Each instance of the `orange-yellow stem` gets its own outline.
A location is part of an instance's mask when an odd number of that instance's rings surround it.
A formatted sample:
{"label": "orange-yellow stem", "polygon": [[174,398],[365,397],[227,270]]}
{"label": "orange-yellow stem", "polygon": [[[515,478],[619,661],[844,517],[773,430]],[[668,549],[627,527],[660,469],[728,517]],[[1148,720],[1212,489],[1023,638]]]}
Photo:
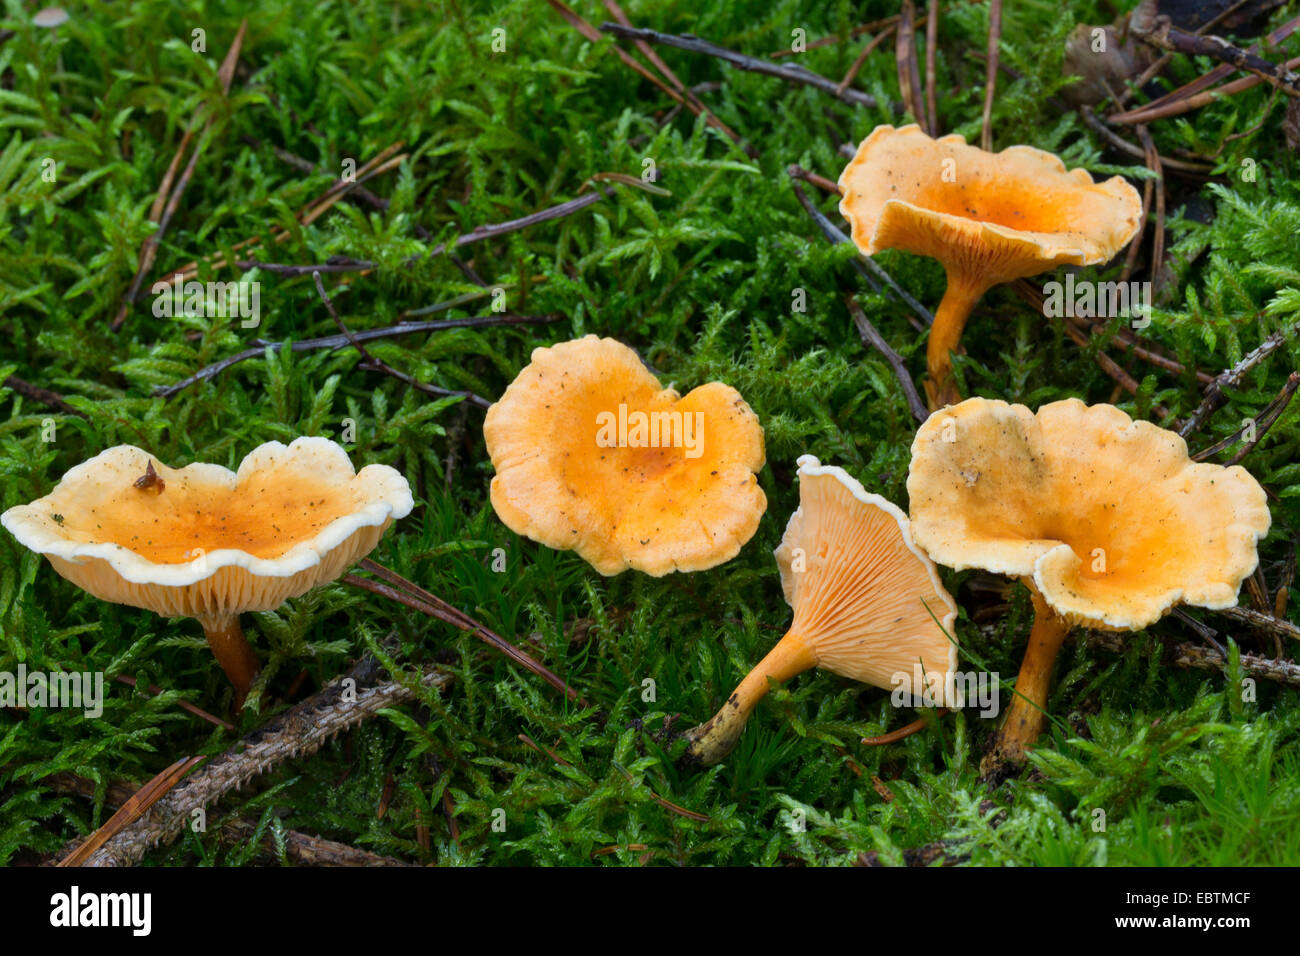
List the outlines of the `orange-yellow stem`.
{"label": "orange-yellow stem", "polygon": [[961,400],[952,376],[951,353],[957,351],[965,324],[976,303],[988,289],[988,285],[983,279],[949,268],[947,285],[944,296],[936,312],[927,347],[928,377],[925,386],[931,412],[950,404],[955,404]]}
{"label": "orange-yellow stem", "polygon": [[202,622],[210,648],[235,689],[235,711],[241,711],[249,689],[260,668],[260,663],[255,652],[245,638],[237,614]]}
{"label": "orange-yellow stem", "polygon": [[733,750],[752,711],[770,688],[770,681],[782,682],[817,665],[817,657],[810,644],[800,635],[789,631],[782,639],[742,681],[713,718],[687,733],[691,743],[683,757],[687,763],[708,766],[720,762]]}
{"label": "orange-yellow stem", "polygon": [[1064,640],[1071,628],[1068,622],[1053,611],[1031,584],[1035,613],[1035,619],[1024,658],[1016,682],[1014,695],[1005,719],[981,765],[982,776],[987,780],[1000,779],[1024,764],[1026,747],[1032,744],[1045,729],[1047,721],[1046,706],[1055,661]]}

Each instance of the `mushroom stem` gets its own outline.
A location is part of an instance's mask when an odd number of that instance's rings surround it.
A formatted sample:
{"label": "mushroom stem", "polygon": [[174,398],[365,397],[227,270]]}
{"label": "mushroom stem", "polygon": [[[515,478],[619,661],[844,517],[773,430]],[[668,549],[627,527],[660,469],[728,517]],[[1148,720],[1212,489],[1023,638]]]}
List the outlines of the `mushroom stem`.
{"label": "mushroom stem", "polygon": [[236,712],[242,710],[248,691],[261,665],[256,654],[245,638],[237,614],[202,620],[206,637],[213,654],[234,687]]}
{"label": "mushroom stem", "polygon": [[686,737],[692,742],[681,759],[686,765],[710,766],[723,760],[735,747],[750,715],[759,701],[770,690],[771,682],[782,682],[817,665],[817,657],[811,645],[801,636],[791,631],[754,667],[733,692],[716,715],[708,721],[687,732]]}
{"label": "mushroom stem", "polygon": [[957,351],[965,324],[975,305],[989,287],[986,280],[949,268],[947,286],[943,298],[935,314],[927,346],[928,380],[924,383],[931,412],[950,404],[955,404],[961,401],[952,376],[951,352]]}
{"label": "mushroom stem", "polygon": [[1061,646],[1071,627],[1068,621],[1054,611],[1031,584],[1035,613],[1035,618],[1025,655],[1016,681],[1015,692],[1005,719],[981,764],[981,775],[984,780],[994,782],[1003,778],[1024,764],[1025,748],[1033,743],[1045,728],[1047,721],[1046,705],[1054,664]]}

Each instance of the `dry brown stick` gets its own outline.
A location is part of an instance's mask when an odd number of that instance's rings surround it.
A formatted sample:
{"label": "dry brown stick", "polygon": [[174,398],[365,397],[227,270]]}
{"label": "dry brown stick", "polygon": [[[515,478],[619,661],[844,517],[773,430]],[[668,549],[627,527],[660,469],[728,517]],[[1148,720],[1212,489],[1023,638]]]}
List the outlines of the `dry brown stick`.
{"label": "dry brown stick", "polygon": [[[752,158],[757,158],[759,154],[757,149],[751,145],[744,143],[739,135],[716,116],[696,95],[690,88],[686,87],[656,52],[652,46],[643,40],[638,39],[633,42],[637,48],[655,68],[659,70],[665,79],[683,98],[679,105],[684,105],[696,115],[703,114],[708,124],[718,129],[739,146]],[[633,26],[626,14],[614,0],[603,0],[604,5],[617,22],[625,26]]]}
{"label": "dry brown stick", "polygon": [[849,310],[863,343],[874,347],[885,359],[891,368],[902,389],[907,404],[913,416],[918,423],[923,423],[929,416],[927,404],[920,396],[912,379],[899,353],[894,350],[869,320],[866,315],[851,294],[844,292],[843,299]]}
{"label": "dry brown stick", "polygon": [[1300,96],[1300,76],[1285,67],[1272,62],[1214,35],[1199,36],[1174,27],[1170,19],[1163,16],[1157,18],[1154,29],[1142,32],[1134,31],[1141,40],[1154,47],[1191,56],[1206,56],[1260,77],[1289,96]]}
{"label": "dry brown stick", "polygon": [[[158,248],[193,174],[216,117],[209,116],[193,152],[178,182],[172,188],[172,180],[180,159],[191,140],[193,131],[198,125],[197,115],[195,121],[184,135],[181,144],[168,169],[151,208],[150,219],[158,225],[155,231],[144,240],[139,255],[137,271],[123,298],[118,312],[110,325],[110,330],[116,332],[121,328],[146,276],[155,261]],[[247,30],[247,20],[243,20],[219,69],[218,76],[224,96],[229,94],[237,61]]]}
{"label": "dry brown stick", "polygon": [[[412,864],[363,849],[286,828],[282,833],[285,858],[292,863],[308,866],[408,866]],[[64,771],[42,779],[42,783],[58,792],[72,793],[92,800],[98,798],[98,787],[95,781]],[[236,817],[222,821],[217,836],[225,846],[248,844],[256,835],[258,823],[246,818]],[[115,810],[131,798],[136,789],[120,782],[110,782],[105,789],[104,804]],[[279,851],[271,834],[264,834],[258,849],[263,857],[275,858]],[[76,850],[84,841],[78,838],[63,849],[61,857]]]}
{"label": "dry brown stick", "polygon": [[876,49],[896,30],[896,26],[891,25],[872,37],[864,46],[837,87],[837,92],[842,92],[850,86],[864,63],[871,53]]}
{"label": "dry brown stick", "polygon": [[586,701],[565,681],[529,655],[467,614],[425,589],[404,578],[395,572],[367,558],[359,562],[359,567],[383,579],[388,584],[382,584],[351,574],[342,577],[342,581],[391,599],[427,614],[471,634],[546,681],[570,699],[585,707]]}
{"label": "dry brown stick", "polygon": [[[611,48],[623,63],[648,80],[677,103],[683,104],[698,115],[700,109],[674,90],[620,47],[614,44]],[[589,41],[595,44],[600,42],[602,36],[599,31],[560,0],[547,0],[551,7],[576,30]]]}
{"label": "dry brown stick", "polygon": [[140,819],[108,841],[85,861],[88,866],[130,866],[138,863],[151,848],[175,840],[190,821],[194,810],[212,806],[229,793],[284,761],[313,754],[337,734],[352,727],[385,708],[396,706],[417,696],[410,683],[440,689],[450,681],[449,676],[434,670],[423,671],[413,681],[378,681],[379,664],[368,654],[357,666],[313,695],[241,739],[224,753],[212,759],[162,798]]}
{"label": "dry brown stick", "polygon": [[1203,400],[1179,430],[1179,434],[1185,439],[1200,428],[1212,413],[1227,402],[1223,389],[1237,387],[1248,371],[1279,348],[1300,331],[1300,323],[1272,333],[1260,345],[1245,356],[1234,366],[1218,375],[1205,389]]}
{"label": "dry brown stick", "polygon": [[90,418],[87,414],[70,405],[58,394],[52,391],[32,384],[12,375],[3,380],[2,386],[10,389],[17,393],[63,413],[83,418]]}
{"label": "dry brown stick", "polygon": [[906,109],[919,124],[926,125],[926,117],[924,108],[916,53],[915,30],[915,10],[913,0],[904,0],[895,40],[895,54],[901,98]]}
{"label": "dry brown stick", "polygon": [[[1153,180],[1149,178],[1143,181],[1143,188],[1141,200],[1141,216],[1139,230],[1130,243],[1127,250],[1120,278],[1121,283],[1128,281],[1136,265],[1138,255],[1149,224],[1151,207],[1154,194],[1155,184]],[[1143,150],[1143,157],[1149,168],[1151,160],[1149,150]]]}
{"label": "dry brown stick", "polygon": [[[1160,106],[1131,111],[1121,114],[1113,114],[1106,117],[1106,122],[1126,124],[1146,123],[1183,114],[1207,105],[1217,100],[1228,97],[1260,85],[1263,81],[1256,76],[1242,78],[1196,95]],[[1300,67],[1300,56],[1287,61],[1285,65],[1288,69]]]}
{"label": "dry brown stick", "polygon": [[[1076,110],[1087,126],[1116,148],[1135,158],[1145,159],[1145,151],[1140,147],[1125,140],[1108,127],[1089,106],[1082,105]],[[1184,172],[1208,177],[1214,168],[1208,165],[1185,161],[1172,157],[1162,157],[1162,164],[1171,171]]]}
{"label": "dry brown stick", "polygon": [[347,327],[324,288],[320,273],[316,271],[313,275],[314,283],[319,296],[342,333],[362,358],[361,368],[380,372],[422,392],[438,397],[463,397],[467,402],[485,410],[491,407],[492,402],[468,390],[451,390],[423,382],[406,373],[400,371],[371,355]]}
{"label": "dry brown stick", "polygon": [[[1163,643],[1162,658],[1167,664],[1184,669],[1197,669],[1222,672],[1226,669],[1226,657],[1216,648],[1188,642]],[[1273,660],[1256,655],[1241,653],[1240,658],[1241,670],[1250,676],[1300,689],[1300,665],[1286,661]],[[1117,653],[1124,653],[1129,645],[1121,632],[1082,630],[1079,638],[1089,647],[1098,647]]]}
{"label": "dry brown stick", "polygon": [[[783,65],[742,54],[689,34],[681,35],[667,34],[648,29],[628,27],[609,22],[600,24],[599,30],[629,39],[639,38],[651,43],[671,46],[687,51],[706,55],[722,60],[739,69],[782,79],[791,82],[811,86],[850,104],[872,107],[878,105],[873,97],[850,88],[840,93],[835,82],[796,64]],[[558,0],[548,0],[554,4]]]}
{"label": "dry brown stick", "polygon": [[[1225,64],[1213,69],[1198,78],[1147,103],[1120,114],[1113,114],[1107,119],[1116,119],[1120,117],[1175,105],[1179,102],[1207,91],[1209,87],[1227,78],[1233,71],[1233,66]],[[1261,43],[1253,44],[1248,50],[1253,53],[1262,52],[1263,48],[1276,45],[1288,37],[1300,27],[1300,16],[1287,22],[1266,36]],[[1253,85],[1263,82],[1262,78],[1254,77],[1242,78]]]}
{"label": "dry brown stick", "polygon": [[981,138],[981,147],[988,152],[992,149],[991,115],[994,99],[1000,49],[1002,6],[1002,0],[991,0],[990,6],[987,48],[986,81],[985,94],[982,117]]}
{"label": "dry brown stick", "polygon": [[[340,334],[292,342],[259,340],[253,347],[206,366],[184,379],[171,385],[156,387],[152,393],[156,396],[169,398],[191,386],[213,378],[236,364],[263,356],[266,350],[278,351],[286,347],[295,352],[342,348],[351,344],[349,338]],[[458,328],[474,328],[490,326],[548,324],[562,317],[555,313],[537,316],[517,315],[510,313],[498,314],[455,319],[420,322],[405,322],[383,328],[362,330],[352,333],[355,339],[362,342]]]}
{"label": "dry brown stick", "polygon": [[[1167,66],[1173,59],[1172,53],[1165,53],[1155,61],[1134,80],[1123,89],[1115,99],[1116,106],[1121,106]],[[1194,33],[1198,35],[1203,34],[1215,27],[1253,0],[1237,0],[1239,1],[1226,8],[1213,18],[1197,28]]]}
{"label": "dry brown stick", "polygon": [[1153,283],[1159,280],[1164,253],[1164,235],[1166,196],[1162,159],[1145,124],[1135,127],[1136,133],[1147,155],[1147,165],[1155,175],[1155,216],[1152,251],[1152,260],[1148,273]]}
{"label": "dry brown stick", "polygon": [[943,716],[949,712],[948,708],[940,707],[935,711],[933,716],[927,715],[893,731],[878,736],[861,738],[860,743],[865,746],[881,746],[891,744],[907,738],[922,730],[933,720]]}
{"label": "dry brown stick", "polygon": [[152,807],[169,793],[192,768],[202,761],[202,757],[180,758],[166,769],[155,776],[130,797],[108,820],[82,843],[57,862],[57,867],[77,867],[85,865],[94,865],[90,861],[99,850],[142,817]]}
{"label": "dry brown stick", "polygon": [[[1252,422],[1255,433],[1255,440],[1248,443],[1233,456],[1225,465],[1237,464],[1260,442],[1271,427],[1285,411],[1300,384],[1300,372],[1291,372],[1281,391]],[[1225,450],[1240,441],[1248,429],[1244,427],[1233,434],[1191,456],[1196,461],[1204,461]]]}
{"label": "dry brown stick", "polygon": [[[207,712],[186,700],[180,698],[175,702],[180,708],[205,721],[226,730],[232,731],[236,729],[234,725],[223,719]],[[115,680],[133,688],[137,688],[138,684],[135,678],[127,675],[117,675]],[[155,696],[164,693],[164,689],[156,685],[150,684],[144,687],[148,694]]]}
{"label": "dry brown stick", "polygon": [[926,78],[927,129],[930,137],[939,137],[939,128],[937,110],[936,60],[937,52],[937,35],[940,12],[940,0],[929,0],[929,11],[926,26],[926,49],[925,54]]}
{"label": "dry brown stick", "polygon": [[612,765],[627,781],[635,786],[643,786],[652,800],[660,806],[678,815],[701,822],[707,822],[711,819],[708,815],[684,808],[659,795],[653,790],[643,784],[638,784],[632,774],[616,762]]}

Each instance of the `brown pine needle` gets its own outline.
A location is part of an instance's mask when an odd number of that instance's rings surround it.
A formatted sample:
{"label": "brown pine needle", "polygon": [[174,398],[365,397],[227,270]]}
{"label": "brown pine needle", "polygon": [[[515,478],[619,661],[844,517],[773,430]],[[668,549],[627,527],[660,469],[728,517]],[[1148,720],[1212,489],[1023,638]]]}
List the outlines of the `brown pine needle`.
{"label": "brown pine needle", "polygon": [[907,738],[924,729],[932,720],[945,715],[949,712],[948,708],[940,708],[936,710],[933,716],[924,716],[898,729],[879,736],[862,738],[860,743],[866,746],[880,746],[894,743]]}
{"label": "brown pine needle", "polygon": [[995,93],[999,57],[1002,13],[1002,0],[991,0],[987,52],[985,95],[982,115],[981,148],[991,152],[993,142],[991,126],[991,116]]}

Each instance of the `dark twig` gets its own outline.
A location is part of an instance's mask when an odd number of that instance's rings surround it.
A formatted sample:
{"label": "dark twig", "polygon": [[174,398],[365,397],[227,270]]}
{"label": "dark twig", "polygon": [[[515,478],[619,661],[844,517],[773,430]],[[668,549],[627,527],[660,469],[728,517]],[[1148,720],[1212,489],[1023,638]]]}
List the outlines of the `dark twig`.
{"label": "dark twig", "polygon": [[[892,31],[896,26],[899,19],[898,14],[886,18],[857,26],[851,29],[848,35],[850,39],[879,30],[887,30]],[[830,35],[807,43],[802,52],[835,44],[841,42],[842,38],[837,35]],[[799,55],[799,51],[791,49],[781,49],[770,54],[771,59],[777,59],[794,55]]]}
{"label": "dark twig", "polygon": [[1154,28],[1149,31],[1134,30],[1137,36],[1149,45],[1165,50],[1195,56],[1206,56],[1257,76],[1291,96],[1300,96],[1300,76],[1285,67],[1274,63],[1214,35],[1199,36],[1174,27],[1168,16],[1157,17]]}
{"label": "dark twig", "polygon": [[452,605],[387,568],[369,559],[363,559],[359,564],[360,568],[382,578],[388,584],[380,584],[350,573],[343,577],[342,581],[389,598],[472,634],[507,657],[545,680],[555,688],[582,706],[587,704],[572,687],[535,659]]}
{"label": "dark twig", "polygon": [[90,418],[87,414],[70,405],[58,394],[50,390],[39,387],[15,376],[10,375],[0,384],[22,395],[63,413],[83,418]]}
{"label": "dark twig", "polygon": [[1148,273],[1153,283],[1159,280],[1164,252],[1164,234],[1166,195],[1162,159],[1145,124],[1141,124],[1134,128],[1145,152],[1148,167],[1155,175],[1155,220],[1153,230],[1152,259]]}
{"label": "dark twig", "polygon": [[[933,323],[933,315],[913,297],[898,285],[894,279],[870,257],[859,254],[854,262],[859,272],[875,291],[881,291],[881,287],[876,280],[884,283],[906,304],[929,325]],[[796,182],[793,186],[797,198],[805,210],[819,227],[826,238],[833,243],[847,243],[852,241],[817,209]],[[805,171],[795,165],[787,168],[787,175],[796,180],[803,178]],[[917,330],[924,331],[924,327]]]}
{"label": "dark twig", "polygon": [[1244,607],[1238,606],[1224,609],[1218,609],[1213,612],[1265,633],[1289,639],[1300,641],[1300,627],[1269,614]]}
{"label": "dark twig", "polygon": [[507,314],[498,314],[468,318],[402,323],[389,327],[356,331],[350,338],[341,334],[293,342],[275,342],[259,341],[256,346],[207,366],[185,379],[171,385],[155,388],[153,395],[169,398],[191,386],[213,378],[236,364],[262,356],[267,349],[277,351],[287,346],[294,352],[342,348],[352,344],[351,338],[361,342],[459,328],[473,328],[506,325],[536,325],[552,323],[562,317],[557,314],[530,316]]}
{"label": "dark twig", "polygon": [[864,63],[871,53],[881,45],[896,28],[895,24],[887,27],[868,41],[863,47],[838,86],[836,91],[841,92],[850,86]]}
{"label": "dark twig", "polygon": [[721,59],[739,69],[783,79],[787,81],[811,86],[851,104],[872,107],[878,105],[873,97],[851,88],[839,93],[836,82],[796,64],[779,64],[742,54],[689,34],[675,35],[648,29],[629,27],[607,21],[599,26],[600,31],[633,40],[639,39]]}
{"label": "dark twig", "polygon": [[920,397],[915,385],[899,353],[894,350],[869,320],[852,295],[845,293],[843,297],[864,344],[869,344],[880,352],[890,366],[903,391],[906,401],[913,416],[920,424],[928,419],[929,413],[926,402]]}
{"label": "dark twig", "polygon": [[1300,323],[1272,333],[1255,349],[1242,358],[1236,365],[1217,376],[1207,387],[1202,401],[1179,430],[1179,434],[1185,439],[1199,429],[1213,412],[1226,403],[1224,389],[1238,386],[1247,372],[1283,345],[1300,330]]}
{"label": "dark twig", "polygon": [[[1225,465],[1238,464],[1260,442],[1271,427],[1285,411],[1300,384],[1300,372],[1292,372],[1280,392],[1253,421],[1255,440],[1248,443],[1228,460]],[[1191,456],[1196,461],[1205,461],[1241,441],[1250,425]]]}
{"label": "dark twig", "polygon": [[[404,264],[408,268],[420,262],[460,247],[517,231],[539,223],[563,217],[613,195],[613,190],[599,187],[597,191],[583,194],[576,198],[513,220],[480,226],[471,231],[407,259]],[[325,263],[304,265],[268,263],[252,260],[236,262],[238,268],[247,269],[255,268],[286,276],[310,275],[314,272],[354,272],[372,270],[378,265],[374,262],[346,257],[335,257]]]}
{"label": "dark twig", "polygon": [[988,152],[992,150],[991,116],[995,93],[1000,47],[1002,8],[1002,0],[991,0],[989,16],[989,24],[987,48],[986,80],[981,132],[981,147]]}
{"label": "dark twig", "polygon": [[396,369],[371,355],[347,327],[339,315],[325,290],[319,272],[314,272],[313,278],[316,289],[327,310],[349,342],[363,358],[360,368],[376,371],[394,378],[422,392],[438,397],[462,397],[469,403],[485,410],[491,407],[491,402],[471,391],[465,390],[450,390],[424,382]]}

